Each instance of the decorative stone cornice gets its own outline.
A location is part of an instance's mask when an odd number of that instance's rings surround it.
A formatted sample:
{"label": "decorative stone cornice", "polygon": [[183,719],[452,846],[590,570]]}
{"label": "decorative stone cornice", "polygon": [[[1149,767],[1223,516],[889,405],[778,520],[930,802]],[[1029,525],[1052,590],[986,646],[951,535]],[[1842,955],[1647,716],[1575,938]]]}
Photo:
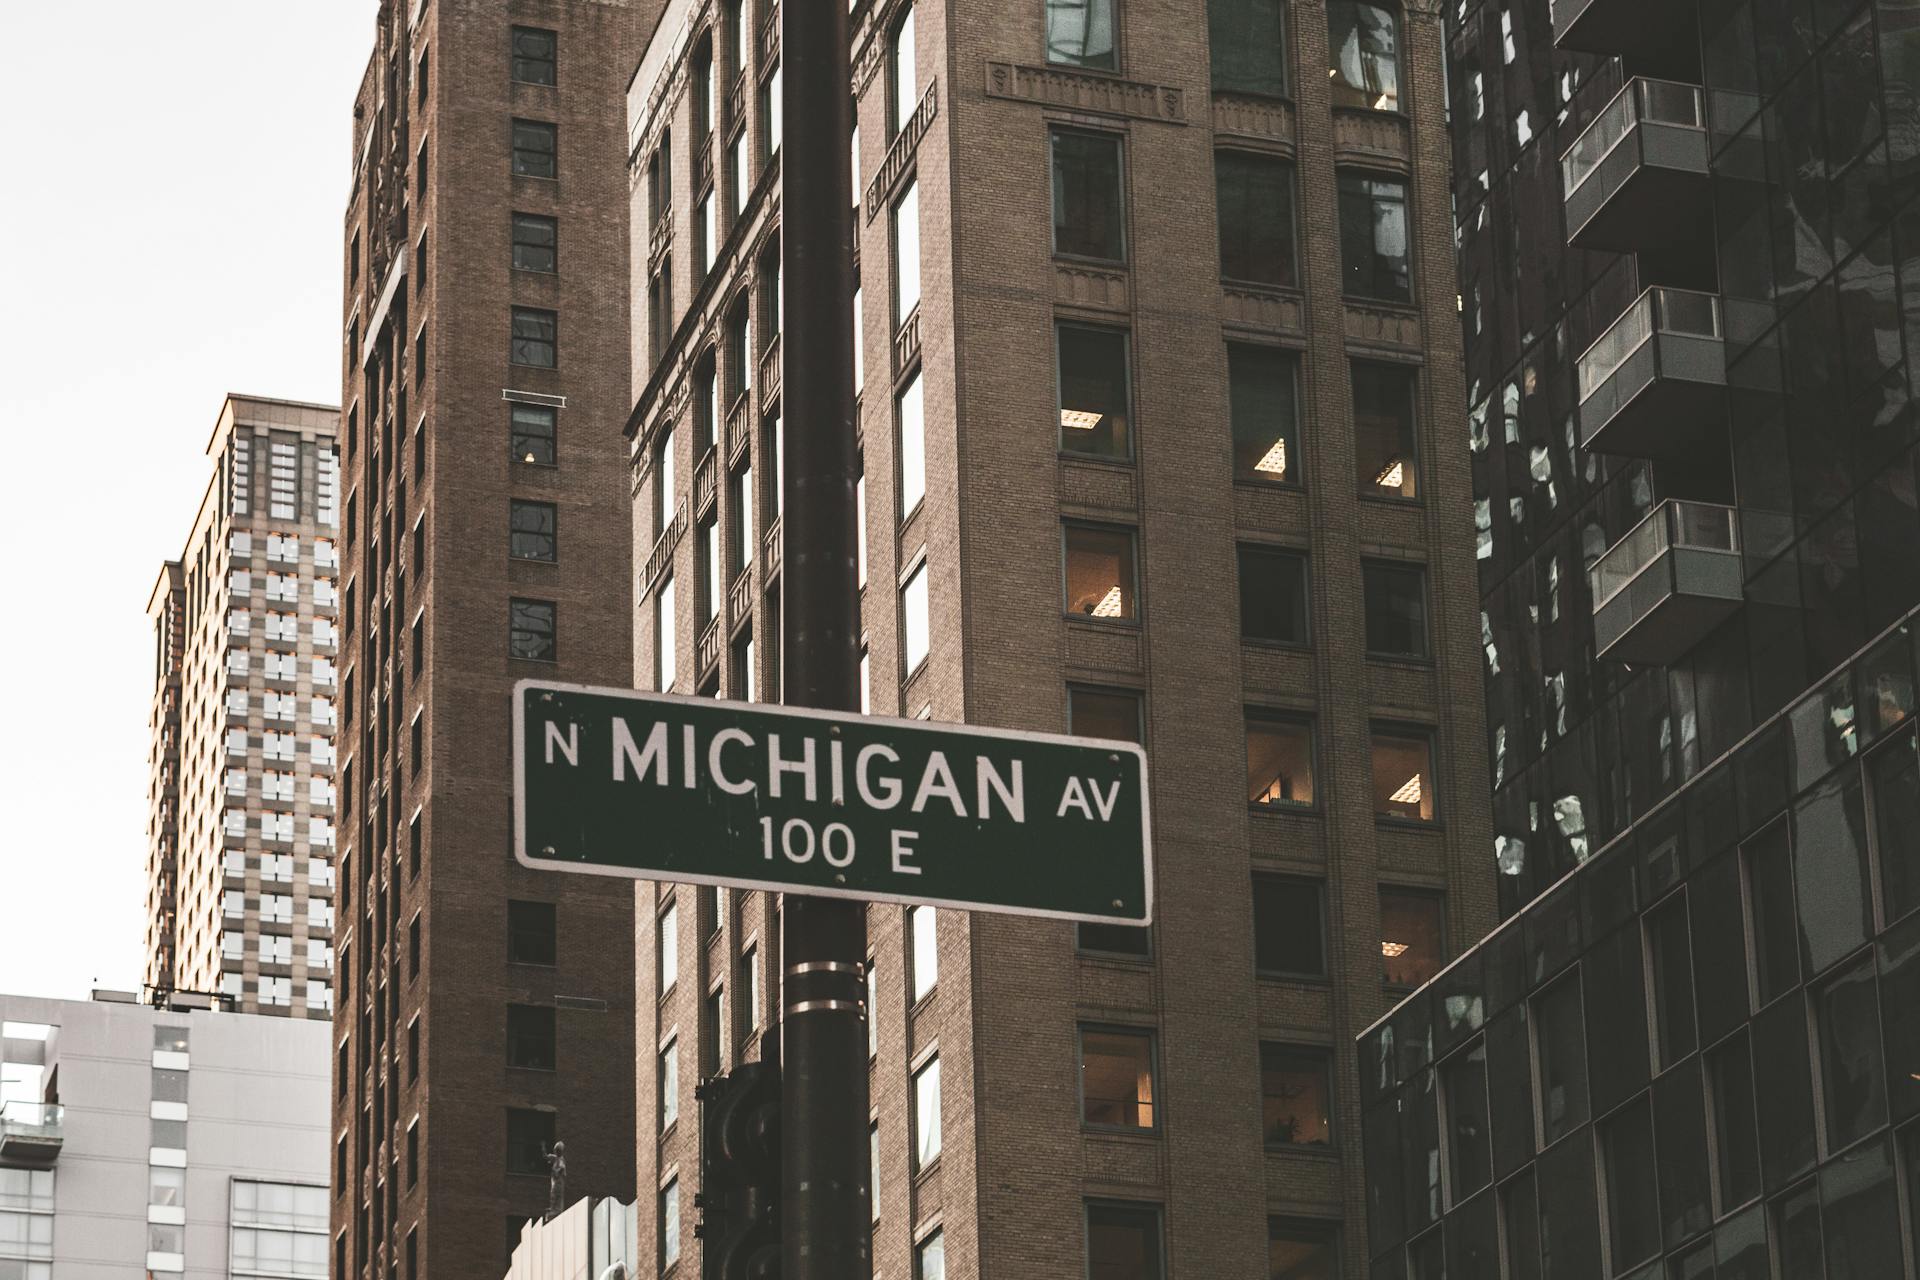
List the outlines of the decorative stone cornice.
{"label": "decorative stone cornice", "polygon": [[1184,125],[1187,121],[1185,92],[1177,87],[1127,81],[1101,75],[993,61],[986,62],[986,92],[988,97],[1036,103],[1073,110]]}

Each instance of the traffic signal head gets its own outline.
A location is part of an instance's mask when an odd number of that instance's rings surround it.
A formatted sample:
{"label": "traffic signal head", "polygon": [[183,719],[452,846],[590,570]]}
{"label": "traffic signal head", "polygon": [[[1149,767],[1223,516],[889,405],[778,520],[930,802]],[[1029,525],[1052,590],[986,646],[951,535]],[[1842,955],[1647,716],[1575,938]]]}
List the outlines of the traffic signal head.
{"label": "traffic signal head", "polygon": [[774,1062],[744,1064],[728,1074],[702,1083],[696,1091],[701,1111],[701,1190],[694,1201],[702,1216],[695,1235],[702,1240],[703,1280],[778,1280],[780,1265],[779,1200],[782,1174],[780,1136],[780,1074]]}

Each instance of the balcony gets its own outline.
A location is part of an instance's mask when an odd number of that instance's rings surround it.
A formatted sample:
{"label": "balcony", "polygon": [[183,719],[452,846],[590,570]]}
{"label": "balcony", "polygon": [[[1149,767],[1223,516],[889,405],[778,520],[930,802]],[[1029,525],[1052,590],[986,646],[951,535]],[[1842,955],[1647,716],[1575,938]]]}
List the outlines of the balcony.
{"label": "balcony", "polygon": [[1582,248],[1628,252],[1657,246],[1706,223],[1710,216],[1711,190],[1702,93],[1700,87],[1671,81],[1637,78],[1629,81],[1589,125],[1561,159],[1568,242]]}
{"label": "balcony", "polygon": [[57,1104],[11,1101],[0,1104],[0,1161],[43,1167],[51,1165],[57,1160],[63,1145],[63,1107]]}
{"label": "balcony", "polygon": [[764,536],[763,543],[763,553],[767,576],[770,578],[780,570],[782,562],[782,519],[776,515]]}
{"label": "balcony", "polygon": [[758,372],[762,413],[767,412],[779,395],[781,382],[781,336],[777,331],[769,341],[759,360]]}
{"label": "balcony", "polygon": [[1712,435],[1723,434],[1727,391],[1721,303],[1717,295],[1655,286],[1644,292],[1578,360],[1581,446],[1592,452],[1651,459],[1686,456]]}
{"label": "balcony", "polygon": [[1682,39],[1696,40],[1697,5],[1694,0],[1551,0],[1555,47],[1600,54],[1633,56],[1643,60],[1671,57]]}
{"label": "balcony", "polygon": [[713,507],[717,499],[717,474],[718,450],[710,445],[705,451],[695,470],[693,487],[694,493],[693,505],[695,522],[703,519]]}
{"label": "balcony", "polygon": [[1670,500],[1660,503],[1634,530],[1608,550],[1589,571],[1597,657],[1641,667],[1671,665],[1717,628],[1742,603],[1742,560],[1739,550],[1737,514],[1733,508],[1712,504]]}

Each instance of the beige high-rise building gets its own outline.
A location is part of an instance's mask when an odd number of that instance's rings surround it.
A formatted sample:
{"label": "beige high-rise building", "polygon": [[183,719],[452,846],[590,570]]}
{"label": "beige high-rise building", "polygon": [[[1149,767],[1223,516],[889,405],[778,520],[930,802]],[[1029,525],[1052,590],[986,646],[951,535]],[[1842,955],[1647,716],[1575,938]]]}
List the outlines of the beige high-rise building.
{"label": "beige high-rise building", "polygon": [[156,648],[150,779],[147,985],[160,990],[219,992],[241,1011],[327,1019],[332,1008],[337,606],[339,482],[335,437],[339,414],[333,407],[229,394],[206,449],[215,468],[180,558],[164,563],[149,601]]}
{"label": "beige high-rise building", "polygon": [[[1478,612],[1438,5],[1325,0],[1190,0],[1154,6],[1106,0],[855,2],[856,212],[866,700],[874,713],[1142,740],[1151,758],[1158,916],[1146,931],[876,906],[870,912],[875,1274],[893,1278],[1357,1276],[1367,1258],[1352,1036],[1486,930],[1493,917]],[[780,581],[779,27],[769,0],[673,0],[628,95],[634,243],[636,675],[643,686],[739,698],[778,697]],[[757,1053],[777,1005],[777,905],[768,896],[640,884],[637,965],[640,1234],[662,1266],[698,1264],[696,1080]]]}

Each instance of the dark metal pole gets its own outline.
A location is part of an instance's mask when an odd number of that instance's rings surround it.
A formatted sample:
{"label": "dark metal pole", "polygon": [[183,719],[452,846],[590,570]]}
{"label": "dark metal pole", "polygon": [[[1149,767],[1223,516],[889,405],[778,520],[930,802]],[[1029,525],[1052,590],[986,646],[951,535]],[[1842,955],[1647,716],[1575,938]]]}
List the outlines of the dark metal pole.
{"label": "dark metal pole", "polygon": [[[784,133],[781,144],[784,385],[783,569],[784,700],[790,704],[848,712],[859,711],[856,489],[851,303],[853,288],[850,140],[852,129],[848,15],[845,0],[782,0],[780,22]],[[869,1109],[864,998],[865,925],[863,903],[788,895],[783,909],[782,1088],[782,1280],[867,1280],[871,1273],[867,1134]]]}

